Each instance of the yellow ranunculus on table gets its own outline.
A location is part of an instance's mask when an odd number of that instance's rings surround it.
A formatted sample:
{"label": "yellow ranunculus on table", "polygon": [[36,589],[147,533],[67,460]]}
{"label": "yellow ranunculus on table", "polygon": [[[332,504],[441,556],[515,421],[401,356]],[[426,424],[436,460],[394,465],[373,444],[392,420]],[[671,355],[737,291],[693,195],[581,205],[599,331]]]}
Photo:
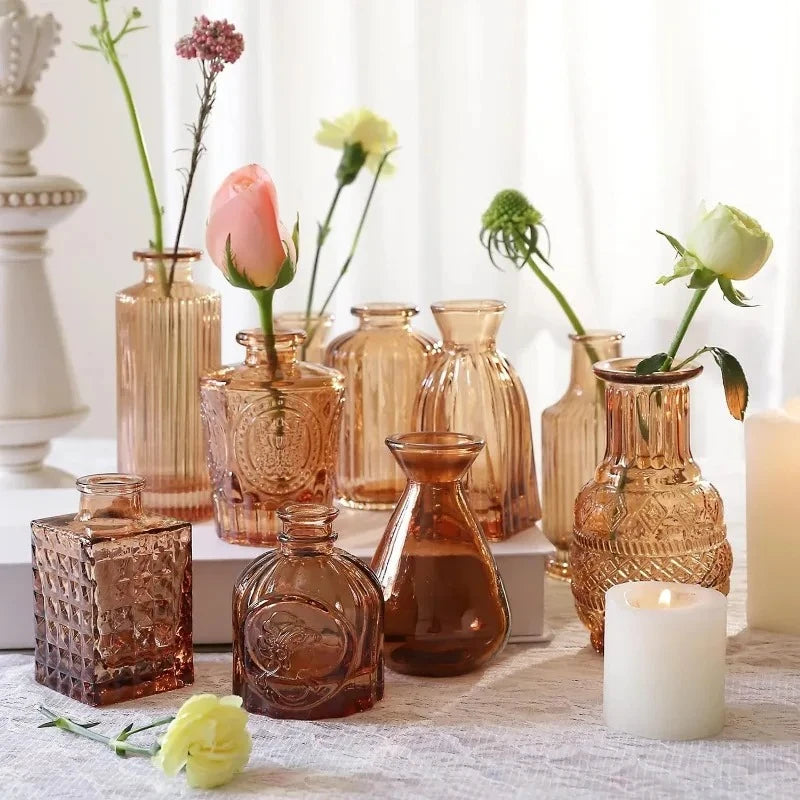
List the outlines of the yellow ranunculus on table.
{"label": "yellow ranunculus on table", "polygon": [[727,514],[736,559],[729,608],[727,723],[720,737],[696,742],[650,742],[608,732],[602,722],[603,661],[586,644],[584,629],[575,616],[568,586],[547,581],[548,622],[556,636],[546,645],[511,645],[487,670],[452,679],[419,679],[386,673],[386,699],[369,712],[342,720],[308,723],[249,716],[254,749],[245,770],[217,793],[192,791],[183,776],[168,779],[143,758],[120,759],[96,744],[57,730],[39,730],[38,702],[83,721],[103,720],[103,729],[118,730],[130,723],[140,724],[174,712],[194,692],[224,695],[230,692],[231,662],[229,653],[199,653],[196,659],[197,679],[193,687],[95,711],[36,685],[30,654],[0,653],[0,688],[5,719],[0,727],[0,795],[5,800],[48,798],[63,800],[137,800],[144,798],[354,798],[470,798],[592,797],[659,797],[768,798],[800,796],[800,714],[798,708],[800,638],[745,631],[745,579],[743,513],[743,468],[707,463],[728,503]]}

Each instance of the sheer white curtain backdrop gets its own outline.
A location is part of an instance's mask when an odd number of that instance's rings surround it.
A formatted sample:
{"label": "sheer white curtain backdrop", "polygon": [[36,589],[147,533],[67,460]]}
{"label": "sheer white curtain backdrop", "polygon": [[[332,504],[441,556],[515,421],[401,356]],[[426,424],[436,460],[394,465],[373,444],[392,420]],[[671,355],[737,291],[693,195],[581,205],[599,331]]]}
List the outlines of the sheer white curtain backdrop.
{"label": "sheer white curtain backdrop", "polygon": [[[519,187],[543,213],[550,232],[556,277],[587,326],[623,330],[627,355],[647,354],[667,346],[690,295],[679,282],[657,288],[656,277],[671,270],[672,252],[655,228],[683,236],[700,201],[734,203],[758,218],[775,239],[774,254],[762,273],[742,288],[761,305],[752,309],[732,308],[714,289],[704,301],[685,347],[719,344],[739,356],[751,382],[753,407],[774,404],[800,388],[798,299],[800,88],[800,5],[792,0],[605,0],[205,0],[166,0],[141,3],[156,27],[125,43],[135,90],[139,71],[160,67],[161,111],[148,132],[163,170],[168,231],[174,229],[181,178],[170,168],[186,157],[173,152],[189,142],[183,126],[196,115],[195,68],[171,55],[175,39],[189,30],[195,14],[229,18],[246,37],[243,59],[223,73],[184,240],[187,245],[202,244],[204,220],[212,192],[229,171],[252,161],[267,167],[277,184],[283,219],[301,215],[302,259],[296,282],[278,296],[280,309],[300,308],[305,297],[317,221],[324,215],[333,191],[337,154],[313,143],[318,120],[364,104],[392,121],[400,136],[396,175],[380,184],[357,256],[335,300],[336,331],[351,327],[350,305],[364,300],[411,300],[424,309],[418,325],[434,333],[427,305],[435,299],[496,296],[510,305],[499,341],[525,380],[538,437],[539,413],[561,395],[568,377],[567,320],[531,273],[494,270],[478,240],[481,213],[499,188]],[[742,426],[728,418],[715,366],[709,364],[693,395],[695,453],[738,457],[742,453]],[[370,182],[363,174],[341,202],[323,258],[320,286],[329,287],[345,255]],[[257,321],[251,296],[231,288],[207,264],[205,276],[224,292],[224,358],[239,360],[234,331]],[[123,186],[110,181],[90,187],[90,198],[125,191],[144,207],[145,193],[132,172]],[[113,378],[83,392],[91,404],[113,404]],[[102,97],[105,116],[124,114],[109,75]],[[131,141],[114,141],[115,158],[135,159]],[[104,147],[93,130],[81,134],[88,147]],[[130,232],[131,246],[146,240],[148,228]],[[129,251],[114,241],[117,262],[125,266]],[[113,297],[91,296],[92,304],[112,305]],[[71,310],[62,309],[72,344]],[[110,433],[105,421],[89,433]]]}

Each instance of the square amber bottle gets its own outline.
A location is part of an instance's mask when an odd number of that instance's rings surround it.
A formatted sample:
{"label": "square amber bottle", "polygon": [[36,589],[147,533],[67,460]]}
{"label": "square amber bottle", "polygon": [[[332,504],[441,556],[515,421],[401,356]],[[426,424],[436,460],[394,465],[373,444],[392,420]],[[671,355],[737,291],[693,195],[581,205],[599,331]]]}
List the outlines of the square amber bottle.
{"label": "square amber bottle", "polygon": [[191,524],[143,512],[141,496],[145,481],[138,477],[116,474],[81,477],[76,483],[81,494],[79,513],[32,521],[32,550],[35,632],[35,678],[41,684],[87,704],[100,706],[178,688],[193,682],[191,595]]}

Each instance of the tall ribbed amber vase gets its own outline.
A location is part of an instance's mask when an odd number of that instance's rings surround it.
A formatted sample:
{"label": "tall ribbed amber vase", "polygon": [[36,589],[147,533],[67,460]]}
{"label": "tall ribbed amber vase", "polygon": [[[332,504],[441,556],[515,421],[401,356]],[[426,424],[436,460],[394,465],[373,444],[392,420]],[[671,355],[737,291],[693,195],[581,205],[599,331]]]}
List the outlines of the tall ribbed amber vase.
{"label": "tall ribbed amber vase", "polygon": [[[200,258],[200,251],[183,250],[179,253],[171,295],[166,296],[157,274],[159,256],[151,252],[135,252],[133,258],[145,268],[142,282],[118,292],[116,298],[117,342],[117,411],[118,469],[122,473],[139,475],[145,479],[144,507],[155,512],[187,521],[208,520],[212,515],[211,495],[200,409],[199,381],[202,374],[219,367],[221,361],[220,296],[215,290],[194,283],[191,266]],[[173,257],[165,253],[161,258],[168,270]]]}
{"label": "tall ribbed amber vase", "polygon": [[712,484],[704,480],[689,447],[689,388],[687,381],[701,373],[702,367],[694,364],[678,370],[643,376],[634,374],[638,359],[615,359],[594,365],[595,374],[606,381],[607,443],[605,456],[593,478],[581,491],[575,505],[574,536],[571,548],[572,590],[579,616],[590,632],[591,643],[598,652],[603,652],[605,592],[614,585],[630,581],[656,581],[679,582],[714,588],[727,595],[733,555],[726,534],[721,497]]}
{"label": "tall ribbed amber vase", "polygon": [[544,410],[542,417],[542,481],[543,501],[542,528],[547,538],[556,547],[556,552],[548,559],[547,572],[553,577],[570,580],[569,549],[572,538],[575,500],[580,490],[592,476],[605,451],[606,437],[604,386],[591,370],[594,361],[611,359],[620,355],[622,335],[612,331],[591,331],[584,335],[570,335],[572,345],[570,382],[565,393],[558,402]]}
{"label": "tall ribbed amber vase", "polygon": [[387,437],[412,430],[414,402],[436,346],[433,339],[411,328],[411,319],[419,312],[415,306],[390,303],[369,303],[351,308],[351,312],[360,321],[357,328],[336,338],[328,347],[325,363],[345,375],[346,389],[336,482],[338,502],[346,506],[360,509],[391,510],[396,505],[406,485],[406,479],[384,443]]}

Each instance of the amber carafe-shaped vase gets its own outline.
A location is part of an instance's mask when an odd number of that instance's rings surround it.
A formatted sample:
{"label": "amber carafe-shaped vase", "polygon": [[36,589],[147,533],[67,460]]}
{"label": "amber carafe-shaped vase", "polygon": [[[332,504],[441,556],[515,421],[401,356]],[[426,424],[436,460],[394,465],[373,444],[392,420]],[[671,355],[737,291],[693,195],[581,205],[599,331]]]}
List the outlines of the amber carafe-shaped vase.
{"label": "amber carafe-shaped vase", "polygon": [[301,331],[275,333],[275,352],[270,351],[260,330],[249,330],[238,333],[237,341],[246,348],[245,362],[241,365],[225,367],[204,377],[201,382],[202,413],[208,444],[208,466],[211,476],[215,519],[219,536],[226,541],[240,544],[265,545],[275,544],[280,526],[276,510],[288,501],[323,503],[329,506],[333,501],[335,471],[345,381],[340,373],[317,364],[297,361],[298,351],[305,337]]}
{"label": "amber carafe-shaped vase", "polygon": [[[331,314],[318,315],[312,314],[310,318],[310,323],[307,332],[307,338],[301,350],[301,360],[313,363],[324,364],[325,354],[334,319]],[[302,312],[282,312],[275,315],[275,326],[277,330],[287,331],[306,330],[306,315]]]}
{"label": "amber carafe-shaped vase", "polygon": [[477,458],[465,481],[469,501],[490,540],[502,540],[534,524],[541,516],[536,477],[528,401],[520,379],[506,358],[496,350],[496,335],[506,307],[503,302],[490,300],[438,302],[431,307],[443,338],[441,353],[434,357],[415,405],[415,426],[418,431],[464,431],[483,438],[487,445]]}
{"label": "amber carafe-shaped vase", "polygon": [[209,519],[212,514],[211,496],[201,418],[198,386],[201,375],[221,365],[220,319],[221,299],[217,291],[193,282],[192,266],[200,257],[200,251],[181,250],[178,255],[171,292],[168,298],[157,276],[157,266],[160,259],[168,272],[172,262],[172,254],[134,253],[134,259],[145,267],[143,281],[116,294],[117,348],[117,428],[118,468],[120,472],[140,475],[147,482],[143,497],[145,509],[191,521]]}
{"label": "amber carafe-shaped vase", "polygon": [[460,482],[484,445],[481,439],[456,433],[425,432],[398,435],[387,439],[387,445],[408,477],[408,484],[371,562],[386,599],[384,649],[387,666],[400,673],[438,677],[456,675],[477,669],[502,650],[509,636],[510,612],[501,579],[478,520],[468,504]]}
{"label": "amber carafe-shaped vase", "polygon": [[550,576],[570,580],[569,551],[573,529],[575,501],[580,490],[591,478],[598,463],[602,460],[606,445],[605,392],[603,382],[595,376],[592,367],[593,362],[614,358],[620,355],[622,335],[612,331],[591,331],[584,335],[570,334],[572,344],[570,381],[565,393],[557,403],[545,409],[542,415],[542,480],[543,502],[542,529],[557,551],[548,560],[547,571]]}
{"label": "amber carafe-shaped vase", "polygon": [[689,380],[702,372],[702,366],[692,365],[673,371],[636,377],[635,369],[638,359],[616,359],[596,364],[593,371],[606,382],[607,442],[605,455],[593,478],[581,491],[575,505],[574,538],[571,546],[572,590],[579,616],[589,630],[593,647],[602,653],[604,642],[604,592],[618,583],[644,580],[690,583],[728,592],[732,555],[723,518],[723,503],[717,490],[704,479],[691,454],[689,438]]}
{"label": "amber carafe-shaped vase", "polygon": [[76,482],[81,495],[79,512],[31,522],[35,635],[35,677],[38,682],[83,703],[100,706],[178,688],[193,682],[191,524],[142,511],[142,478],[117,474],[103,474],[83,477]]}
{"label": "amber carafe-shaped vase", "polygon": [[247,711],[275,717],[307,720],[345,716],[371,708],[383,695],[383,600],[377,578],[360,560],[333,545],[337,538],[332,525],[338,512],[334,508],[313,504],[289,504],[278,511],[283,524],[279,547],[253,561],[238,579],[233,594],[233,692],[242,697]]}
{"label": "amber carafe-shaped vase", "polygon": [[413,405],[436,345],[433,339],[412,329],[410,320],[419,310],[413,306],[385,303],[369,303],[352,308],[352,312],[359,320],[358,328],[335,339],[327,349],[326,364],[345,374],[346,392],[337,471],[337,498],[340,503],[353,508],[379,510],[392,510],[402,494],[406,480],[385,445],[386,436],[413,428]]}

